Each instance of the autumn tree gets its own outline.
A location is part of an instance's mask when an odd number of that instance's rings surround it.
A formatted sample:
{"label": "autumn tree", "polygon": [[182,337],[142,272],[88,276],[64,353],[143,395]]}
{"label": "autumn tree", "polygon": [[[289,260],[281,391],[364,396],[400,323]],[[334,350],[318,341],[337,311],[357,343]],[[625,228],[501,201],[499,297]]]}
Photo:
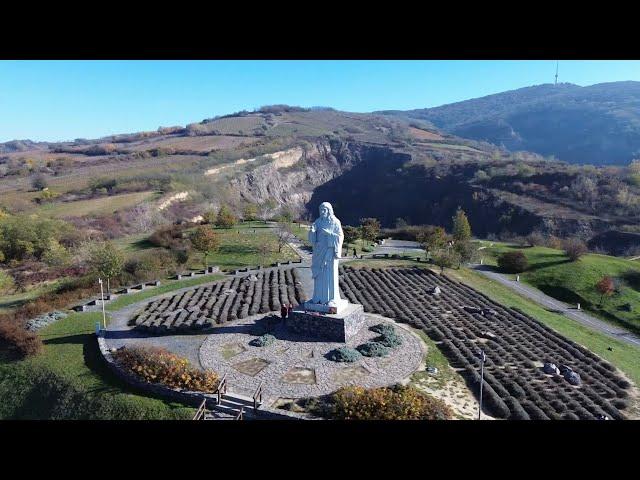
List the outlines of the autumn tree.
{"label": "autumn tree", "polygon": [[235,216],[227,205],[222,205],[219,210],[215,222],[215,226],[222,228],[230,228],[237,223],[237,217]]}
{"label": "autumn tree", "polygon": [[249,221],[256,220],[258,217],[258,206],[254,203],[248,203],[244,206],[243,211],[243,220],[245,221]]}
{"label": "autumn tree", "polygon": [[437,227],[430,226],[422,229],[416,234],[416,240],[421,243],[427,254],[431,254],[445,247],[447,239],[446,231],[442,227],[436,226]]}
{"label": "autumn tree", "polygon": [[376,239],[380,232],[380,223],[378,219],[374,218],[364,218],[360,220],[360,230],[361,238],[366,241],[374,242]]}
{"label": "autumn tree", "polygon": [[107,291],[110,292],[110,279],[117,276],[122,272],[125,260],[121,251],[111,242],[107,242],[99,243],[92,246],[89,251],[89,256],[88,263],[91,269],[98,278],[106,278],[107,282]]}
{"label": "autumn tree", "polygon": [[361,236],[360,228],[346,225],[343,229],[344,237],[344,243],[348,244],[356,242]]}
{"label": "autumn tree", "polygon": [[601,294],[600,303],[602,305],[604,298],[613,295],[615,288],[615,284],[613,278],[609,276],[604,276],[596,285],[597,291]]}
{"label": "autumn tree", "polygon": [[203,253],[203,258],[205,269],[209,266],[207,260],[209,255],[217,251],[220,245],[220,241],[218,236],[212,228],[207,226],[199,226],[194,232],[191,237],[191,241],[193,248],[202,253]]}
{"label": "autumn tree", "polygon": [[453,222],[453,237],[456,242],[463,242],[470,241],[472,234],[470,225],[467,217],[464,211],[459,207],[454,217],[452,218]]}
{"label": "autumn tree", "polygon": [[434,255],[433,260],[434,264],[440,267],[442,274],[445,268],[452,268],[456,265],[460,265],[460,255],[455,251],[442,250]]}

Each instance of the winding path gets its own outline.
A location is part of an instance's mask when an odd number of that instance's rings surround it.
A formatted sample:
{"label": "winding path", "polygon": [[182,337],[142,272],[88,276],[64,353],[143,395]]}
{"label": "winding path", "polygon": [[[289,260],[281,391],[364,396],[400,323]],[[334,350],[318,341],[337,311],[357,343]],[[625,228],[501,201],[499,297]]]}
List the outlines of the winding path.
{"label": "winding path", "polygon": [[640,347],[640,337],[621,327],[616,326],[587,314],[582,310],[578,310],[574,307],[553,298],[543,293],[535,288],[513,280],[503,274],[494,271],[485,265],[475,265],[471,268],[489,278],[498,282],[525,297],[530,299],[544,307],[558,312],[574,320],[587,327],[602,333],[618,340]]}

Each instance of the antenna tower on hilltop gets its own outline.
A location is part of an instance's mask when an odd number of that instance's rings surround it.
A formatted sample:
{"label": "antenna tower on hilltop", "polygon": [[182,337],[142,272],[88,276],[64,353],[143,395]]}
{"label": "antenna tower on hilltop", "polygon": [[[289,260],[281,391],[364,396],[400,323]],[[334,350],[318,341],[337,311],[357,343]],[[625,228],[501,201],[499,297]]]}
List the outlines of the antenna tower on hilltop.
{"label": "antenna tower on hilltop", "polygon": [[555,85],[557,85],[558,79],[558,71],[559,61],[557,61],[556,68],[555,81]]}

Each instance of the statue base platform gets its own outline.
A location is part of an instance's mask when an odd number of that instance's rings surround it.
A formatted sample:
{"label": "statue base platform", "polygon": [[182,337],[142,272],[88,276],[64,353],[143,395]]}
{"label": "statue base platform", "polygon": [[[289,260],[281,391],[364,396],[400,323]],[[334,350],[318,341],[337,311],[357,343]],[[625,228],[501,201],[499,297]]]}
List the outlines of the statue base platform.
{"label": "statue base platform", "polygon": [[359,304],[351,304],[345,300],[346,305],[340,306],[339,313],[326,313],[304,309],[307,304],[303,304],[293,310],[290,314],[286,321],[286,325],[287,329],[294,333],[304,335],[310,338],[315,338],[330,342],[340,342],[345,343],[359,331],[365,323],[364,310],[363,306]]}
{"label": "statue base platform", "polygon": [[324,304],[312,303],[309,301],[303,303],[300,307],[302,310],[309,311],[332,314],[340,314],[350,305],[347,299],[341,299],[338,301],[331,301],[328,305]]}

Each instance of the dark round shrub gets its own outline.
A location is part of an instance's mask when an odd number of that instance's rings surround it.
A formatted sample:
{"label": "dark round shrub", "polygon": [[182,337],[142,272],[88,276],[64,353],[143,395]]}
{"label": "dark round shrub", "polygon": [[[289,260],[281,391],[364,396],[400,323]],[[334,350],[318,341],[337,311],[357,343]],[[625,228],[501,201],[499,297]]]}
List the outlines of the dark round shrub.
{"label": "dark round shrub", "polygon": [[336,362],[342,362],[351,363],[356,361],[360,359],[362,355],[358,350],[348,347],[344,346],[333,350],[329,352],[326,356],[327,359]]}
{"label": "dark round shrub", "polygon": [[537,420],[550,420],[550,418],[534,403],[530,401],[523,401],[522,404],[523,408],[525,409],[532,419]]}
{"label": "dark round shrub", "polygon": [[357,347],[357,349],[363,356],[370,357],[382,357],[388,355],[391,349],[377,342],[367,342]]}
{"label": "dark round shrub", "polygon": [[263,347],[271,345],[276,339],[273,335],[269,334],[264,334],[250,341],[249,344],[253,346],[259,347]]}
{"label": "dark round shrub", "polygon": [[395,327],[392,325],[388,323],[380,323],[370,327],[369,330],[378,333],[382,335],[389,334],[394,334],[395,332]]}
{"label": "dark round shrub", "polygon": [[510,410],[512,414],[507,418],[510,420],[528,420],[531,418],[527,413],[522,407],[518,401],[518,400],[511,396],[504,400],[506,404]]}
{"label": "dark round shrub", "polygon": [[509,382],[505,382],[505,386],[508,392],[512,395],[517,398],[521,398],[525,396],[526,394],[524,390],[521,386],[514,382],[508,381]]}
{"label": "dark round shrub", "polygon": [[394,331],[390,333],[382,335],[378,337],[373,341],[380,343],[386,347],[391,348],[395,348],[402,345],[402,338],[398,336]]}
{"label": "dark round shrub", "polygon": [[627,408],[629,404],[627,400],[623,399],[615,399],[611,401],[611,403],[615,408],[619,409],[623,409]]}
{"label": "dark round shrub", "polygon": [[617,386],[622,389],[626,389],[630,388],[631,384],[626,380],[621,378],[617,380],[616,381]]}
{"label": "dark round shrub", "polygon": [[525,271],[529,266],[528,261],[525,255],[520,251],[514,251],[510,252],[506,252],[499,256],[497,260],[498,265],[500,269],[504,272],[509,273],[520,273]]}

